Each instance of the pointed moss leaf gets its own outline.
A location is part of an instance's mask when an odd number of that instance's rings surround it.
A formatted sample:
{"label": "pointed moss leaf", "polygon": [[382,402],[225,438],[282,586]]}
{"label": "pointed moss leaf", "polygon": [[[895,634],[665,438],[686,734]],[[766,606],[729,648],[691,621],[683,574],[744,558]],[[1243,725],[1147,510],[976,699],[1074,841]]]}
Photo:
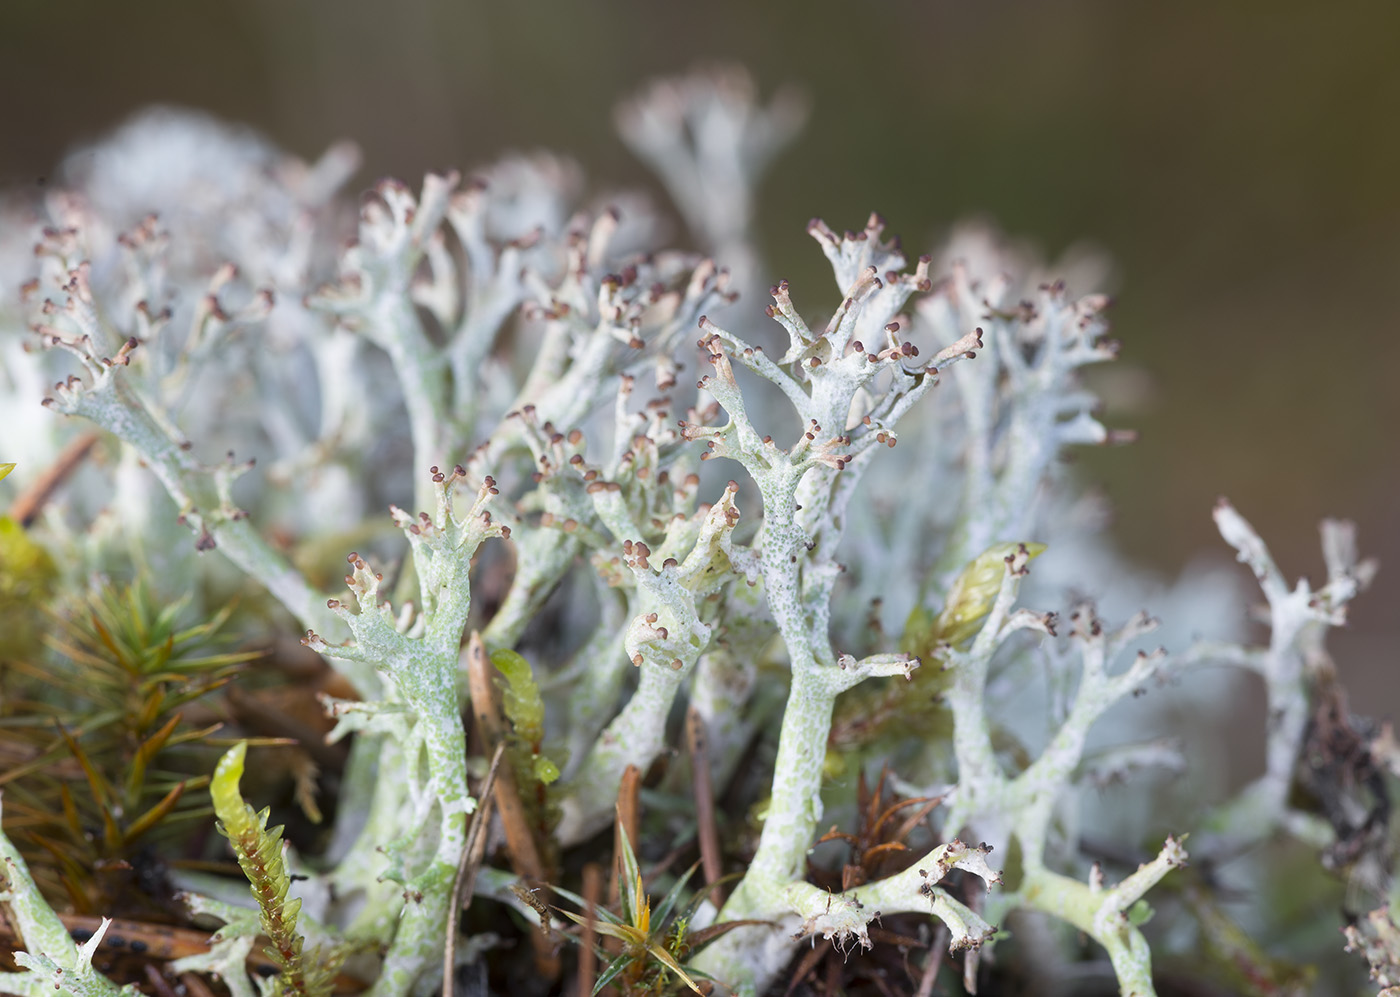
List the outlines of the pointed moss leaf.
{"label": "pointed moss leaf", "polygon": [[623,920],[634,925],[639,923],[641,917],[637,902],[643,891],[642,877],[624,824],[619,820],[618,827],[620,841],[618,877],[619,897],[621,904]]}
{"label": "pointed moss leaf", "polygon": [[[551,892],[578,905],[582,909],[587,909],[588,901],[580,895],[561,887],[551,885]],[[597,919],[616,924],[623,923],[618,915],[604,907],[595,905],[595,914]],[[583,919],[559,908],[554,908],[572,918],[580,924],[584,923]]]}
{"label": "pointed moss leaf", "polygon": [[589,997],[595,997],[616,978],[636,961],[636,957],[625,953],[614,959],[600,974]]}
{"label": "pointed moss leaf", "polygon": [[[648,936],[638,928],[629,924],[616,924],[595,919],[593,923],[593,928],[598,934],[617,939],[633,946],[645,946],[648,942]],[[567,917],[579,924],[588,924],[587,919],[570,911],[562,911]]]}
{"label": "pointed moss leaf", "polygon": [[668,969],[675,974],[688,986],[697,993],[703,993],[695,982],[670,952],[660,945],[653,945],[648,947],[648,952]]}
{"label": "pointed moss leaf", "polygon": [[697,861],[685,873],[680,876],[658,905],[655,912],[655,919],[658,924],[664,924],[667,919],[675,908],[687,884],[699,867],[701,863]]}

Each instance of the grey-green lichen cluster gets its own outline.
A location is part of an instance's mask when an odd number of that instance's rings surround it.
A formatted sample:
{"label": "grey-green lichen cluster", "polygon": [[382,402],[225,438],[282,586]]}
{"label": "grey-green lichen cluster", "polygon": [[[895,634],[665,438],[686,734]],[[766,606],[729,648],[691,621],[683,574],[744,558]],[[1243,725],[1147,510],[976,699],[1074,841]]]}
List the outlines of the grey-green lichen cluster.
{"label": "grey-green lichen cluster", "polygon": [[[1155,625],[1144,613],[1114,628],[1085,603],[1062,615],[1020,607],[1033,560],[1099,549],[1067,526],[1078,485],[1057,466],[1067,448],[1120,440],[1078,378],[1082,366],[1112,360],[1102,296],[1074,297],[1060,282],[1028,288],[999,268],[1016,263],[970,257],[910,261],[874,215],[860,231],[809,227],[834,272],[838,306],[819,322],[809,320],[780,281],[765,312],[778,328],[753,320],[751,292],[762,264],[747,237],[754,189],[782,134],[801,117],[791,100],[762,107],[740,78],[704,77],[659,86],[620,112],[624,135],[677,187],[677,202],[703,248],[716,256],[658,249],[654,218],[637,202],[589,206],[580,197],[577,170],[547,157],[511,160],[470,179],[429,174],[418,192],[381,182],[363,198],[357,238],[333,252],[324,239],[348,168],[344,148],[304,165],[261,147],[227,203],[205,208],[240,224],[220,233],[55,194],[43,207],[35,275],[21,305],[32,343],[50,351],[21,355],[3,340],[14,389],[44,384],[50,415],[36,432],[39,444],[69,433],[59,415],[97,425],[126,469],[111,510],[128,528],[80,544],[53,518],[53,543],[76,562],[73,570],[165,556],[171,590],[196,589],[211,559],[225,558],[278,603],[358,695],[326,701],[337,737],[354,736],[330,851],[316,859],[273,853],[228,772],[214,776],[215,806],[246,870],[255,859],[274,896],[258,912],[193,890],[190,909],[225,923],[209,954],[184,966],[222,975],[234,995],[252,993],[242,967],[260,932],[285,949],[275,986],[304,993],[308,953],[380,952],[373,997],[424,994],[440,985],[450,906],[478,799],[473,797],[466,643],[475,631],[509,679],[505,708],[542,806],[530,824],[547,856],[583,846],[614,819],[614,804],[629,769],[643,772],[681,743],[679,711],[692,710],[707,733],[706,763],[717,786],[757,756],[751,746],[772,743],[762,829],[727,902],[700,908],[709,920],[763,921],[725,934],[692,963],[736,991],[759,993],[790,960],[797,938],[871,945],[870,927],[882,914],[925,913],[943,924],[975,989],[979,952],[1013,912],[1041,912],[1092,938],[1109,958],[1122,994],[1153,994],[1152,957],[1141,924],[1149,891],[1188,859],[1222,859],[1279,833],[1326,848],[1335,830],[1291,798],[1326,634],[1373,568],[1357,560],[1350,532],[1331,523],[1324,530],[1328,584],[1289,588],[1244,518],[1224,503],[1215,511],[1221,533],[1261,580],[1272,636],[1265,648],[1211,641],[1170,653],[1143,646]],[[1190,815],[1113,884],[1081,855],[1075,829],[1076,792],[1091,776],[1091,730],[1122,699],[1224,662],[1264,679],[1271,705],[1266,774],[1211,812]],[[838,703],[873,703],[883,726],[845,743],[847,772],[881,761],[887,745],[902,785],[942,796],[941,841],[904,871],[833,894],[807,882],[807,859],[827,802],[843,799],[827,763]],[[6,839],[4,899],[28,951],[0,989],[115,993],[59,925]],[[400,543],[348,555],[348,594],[324,592],[285,550],[359,525],[369,507],[391,507]],[[1018,720],[1000,713],[993,687],[1047,675],[1039,726],[1008,751]],[[474,903],[507,903],[536,918],[508,889],[517,873],[488,866]],[[1121,746],[1117,770],[1178,763],[1162,743]],[[169,496],[159,528],[130,502],[151,475]],[[173,166],[172,199],[221,164]],[[202,560],[161,555],[174,521]],[[489,565],[497,576],[487,608],[471,597]],[[66,352],[77,362],[54,384],[51,357]],[[871,630],[861,600],[885,597]]]}

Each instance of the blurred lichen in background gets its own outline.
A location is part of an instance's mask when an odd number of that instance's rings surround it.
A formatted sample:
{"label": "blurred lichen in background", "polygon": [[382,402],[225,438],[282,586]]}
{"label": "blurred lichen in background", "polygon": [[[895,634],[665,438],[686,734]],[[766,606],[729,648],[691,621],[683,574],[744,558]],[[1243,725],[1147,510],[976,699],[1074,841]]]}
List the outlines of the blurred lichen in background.
{"label": "blurred lichen in background", "polygon": [[[1063,462],[1080,448],[1129,442],[1132,433],[1107,426],[1081,371],[1117,357],[1091,260],[1043,266],[985,228],[961,228],[940,251],[910,257],[876,214],[841,232],[816,219],[807,228],[832,268],[836,295],[776,280],[762,308],[754,300],[771,270],[751,230],[760,179],[805,115],[795,96],[764,100],[740,69],[718,68],[650,86],[617,112],[626,142],[658,170],[701,252],[666,248],[667,214],[639,195],[594,196],[577,165],[552,155],[513,156],[469,175],[429,174],[418,188],[381,180],[352,212],[341,190],[357,164],[348,144],[306,164],[249,134],[185,112],[153,110],[71,160],[55,190],[5,202],[2,409],[15,503],[3,536],[5,782],[4,899],[20,950],[0,988],[22,994],[225,988],[235,997],[256,992],[422,994],[444,987],[641,994],[720,986],[738,991],[1252,993],[1354,992],[1365,955],[1380,985],[1398,973],[1390,800],[1400,756],[1389,728],[1350,712],[1324,639],[1375,574],[1347,523],[1323,524],[1324,584],[1288,583],[1248,521],[1222,500],[1215,525],[1262,590],[1266,643],[1247,641],[1244,582],[1219,565],[1195,566],[1170,585],[1137,573],[1103,538],[1104,505]],[[1269,700],[1264,769],[1237,793],[1224,780],[1237,684],[1214,665],[1256,676]],[[212,804],[239,866],[186,797],[212,775]],[[807,957],[796,942],[819,935],[850,959]],[[262,778],[240,786],[246,756]],[[244,801],[275,796],[271,815]]]}

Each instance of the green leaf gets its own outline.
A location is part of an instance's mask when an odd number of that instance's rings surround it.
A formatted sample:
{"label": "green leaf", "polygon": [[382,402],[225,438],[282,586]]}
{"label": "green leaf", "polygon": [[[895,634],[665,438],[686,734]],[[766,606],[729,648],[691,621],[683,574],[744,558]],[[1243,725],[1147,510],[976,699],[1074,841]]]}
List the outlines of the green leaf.
{"label": "green leaf", "polygon": [[951,586],[942,612],[936,622],[937,638],[956,647],[972,639],[980,629],[983,621],[994,605],[1006,571],[1006,559],[1024,546],[1032,559],[1045,551],[1046,544],[1028,542],[995,544],[971,561],[956,578]]}
{"label": "green leaf", "polygon": [[94,799],[102,815],[104,827],[104,836],[110,847],[115,847],[120,840],[120,832],[116,826],[111,810],[111,790],[102,774],[96,768],[87,753],[69,731],[60,725],[60,731],[71,753],[78,762],[87,780]]}
{"label": "green leaf", "polygon": [[654,913],[654,921],[659,925],[664,924],[677,903],[687,883],[699,867],[701,863],[697,861],[681,876],[663,898]]}
{"label": "green leaf", "polygon": [[596,981],[590,997],[594,997],[636,961],[636,957],[629,954],[622,954],[606,966]]}
{"label": "green leaf", "polygon": [[134,842],[161,821],[170,815],[186,789],[186,782],[179,782],[165,796],[127,827],[124,833],[124,843]]}
{"label": "green leaf", "polygon": [[544,726],[544,705],[538,685],[533,678],[531,667],[525,658],[512,650],[503,649],[493,652],[490,656],[491,663],[505,676],[506,682],[503,692],[503,708],[517,735],[529,744],[536,744],[543,738]]}
{"label": "green leaf", "polygon": [[[646,947],[648,943],[648,936],[640,929],[630,924],[606,922],[595,918],[593,922],[593,929],[599,934],[618,939],[635,948]],[[560,910],[566,917],[581,925],[587,925],[589,920],[586,916],[566,910]]]}
{"label": "green leaf", "polygon": [[[551,892],[571,901],[579,906],[583,911],[587,909],[588,901],[580,895],[561,887],[551,886]],[[600,905],[595,905],[595,911],[597,918],[615,924],[625,923],[615,913]],[[572,917],[568,912],[556,907],[560,912]]]}
{"label": "green leaf", "polygon": [[686,972],[672,954],[662,946],[654,944],[646,949],[650,954],[675,974],[695,992],[701,993],[697,984]]}
{"label": "green leaf", "polygon": [[619,891],[623,921],[632,924],[638,924],[642,917],[640,901],[643,891],[641,874],[625,828],[619,820],[618,827],[620,842],[620,851],[621,867],[618,871]]}
{"label": "green leaf", "polygon": [[175,731],[183,716],[177,713],[170,717],[163,726],[140,744],[129,764],[126,789],[126,806],[131,807],[137,806],[146,778],[147,768],[162,749]]}
{"label": "green leaf", "polygon": [[1156,912],[1145,899],[1140,899],[1126,911],[1128,919],[1132,925],[1139,927],[1151,920]]}

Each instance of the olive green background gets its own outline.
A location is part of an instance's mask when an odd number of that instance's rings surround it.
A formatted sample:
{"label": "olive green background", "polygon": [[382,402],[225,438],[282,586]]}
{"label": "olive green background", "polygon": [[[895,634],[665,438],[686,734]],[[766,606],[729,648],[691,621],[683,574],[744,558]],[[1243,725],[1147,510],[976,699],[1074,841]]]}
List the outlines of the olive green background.
{"label": "olive green background", "polygon": [[1396,271],[1400,258],[1400,6],[1393,3],[1228,2],[1145,3],[1105,0],[926,3],[465,3],[452,1],[7,3],[0,10],[0,176],[7,186],[39,183],[73,141],[94,137],[150,101],[186,104],[255,125],[298,154],[312,157],[334,138],[354,137],[367,153],[361,180],[486,162],[506,150],[545,147],[573,153],[600,186],[655,185],[612,134],[611,106],[645,79],[715,60],[736,60],[752,69],[766,91],[790,81],[810,94],[814,114],[803,139],[774,166],[759,206],[766,256],[812,305],[826,305],[826,266],[802,231],[809,215],[854,228],[876,207],[912,249],[966,215],[982,215],[1054,255],[1085,240],[1116,263],[1114,324],[1128,363],[1152,375],[1134,410],[1109,411],[1110,422],[1142,430],[1134,447],[1081,455],[1085,474],[1104,483],[1118,510],[1117,535],[1134,558],[1172,572],[1201,549],[1223,550],[1208,515],[1216,495],[1228,495],[1261,529],[1290,575],[1322,576],[1314,525],[1325,514],[1358,519],[1364,549],[1383,558],[1382,576],[1334,645],[1357,706],[1373,715],[1400,709],[1400,461]]}

